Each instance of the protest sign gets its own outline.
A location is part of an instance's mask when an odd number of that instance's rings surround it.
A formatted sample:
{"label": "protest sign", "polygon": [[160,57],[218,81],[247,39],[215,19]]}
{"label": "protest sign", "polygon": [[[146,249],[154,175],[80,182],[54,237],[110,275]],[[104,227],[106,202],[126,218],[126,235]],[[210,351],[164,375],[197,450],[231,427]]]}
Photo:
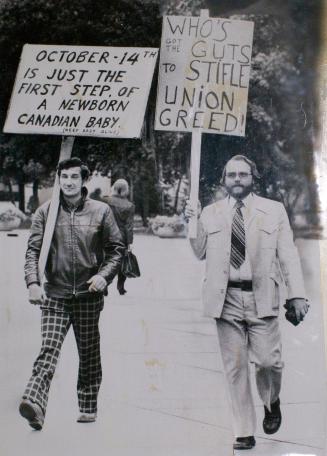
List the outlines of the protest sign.
{"label": "protest sign", "polygon": [[[246,114],[251,62],[252,46],[254,23],[224,18],[210,18],[207,10],[201,10],[201,17],[165,16],[163,21],[155,127],[158,130],[192,132],[191,163],[191,181],[190,202],[193,208],[197,208],[201,154],[201,132],[241,136],[245,135]],[[189,238],[195,238],[197,233],[197,221],[195,215],[189,222]]]}
{"label": "protest sign", "polygon": [[32,45],[26,44],[23,49],[4,130],[6,133],[39,134],[128,138],[140,137],[146,105],[158,52],[156,48],[66,46],[44,45]]}
{"label": "protest sign", "polygon": [[241,136],[245,136],[246,113],[251,60],[253,32],[254,26],[253,22],[235,20],[224,18],[211,18],[203,15],[199,17],[167,16],[163,18],[163,26],[159,72],[159,80],[155,128],[159,130],[180,131],[190,131],[200,130],[206,133],[221,134]]}
{"label": "protest sign", "polygon": [[[32,45],[26,44],[23,49],[4,129],[4,133],[39,134],[63,135],[59,161],[70,158],[75,136],[89,136],[115,138],[135,138],[140,136],[148,97],[158,52],[157,48],[131,48],[41,45]],[[39,260],[39,279],[42,280],[55,225],[59,203],[59,185],[57,177],[55,182]]]}

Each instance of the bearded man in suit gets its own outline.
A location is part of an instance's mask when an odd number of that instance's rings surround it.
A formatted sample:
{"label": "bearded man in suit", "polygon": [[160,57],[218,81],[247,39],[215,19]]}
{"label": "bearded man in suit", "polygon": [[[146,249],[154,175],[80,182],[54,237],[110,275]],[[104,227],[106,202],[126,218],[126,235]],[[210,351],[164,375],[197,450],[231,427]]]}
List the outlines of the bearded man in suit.
{"label": "bearded man in suit", "polygon": [[201,212],[201,208],[193,209],[188,201],[185,210],[186,219],[198,215],[197,238],[190,240],[195,255],[200,259],[206,259],[205,277],[203,288],[204,315],[215,318],[222,357],[232,408],[234,434],[236,438],[233,448],[238,450],[249,449],[255,446],[256,417],[250,382],[250,362],[255,364],[256,383],[259,395],[264,404],[265,416],[263,422],[263,429],[268,435],[277,432],[281,423],[280,396],[283,363],[281,357],[281,339],[278,318],[280,304],[285,301],[285,294],[298,322],[302,321],[309,308],[305,293],[299,255],[293,241],[293,235],[285,208],[281,203],[265,198],[260,197],[253,192],[254,180],[260,177],[255,164],[244,155],[236,155],[229,160],[224,168],[221,181],[227,192],[227,197],[208,206]]}

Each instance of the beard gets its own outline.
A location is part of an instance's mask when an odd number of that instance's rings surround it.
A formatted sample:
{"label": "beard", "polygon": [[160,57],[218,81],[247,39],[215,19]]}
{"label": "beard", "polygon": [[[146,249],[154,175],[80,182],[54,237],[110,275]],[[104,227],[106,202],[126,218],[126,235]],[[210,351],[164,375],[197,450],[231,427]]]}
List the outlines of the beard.
{"label": "beard", "polygon": [[228,194],[236,199],[244,199],[252,190],[252,185],[247,186],[240,184],[235,184],[231,186],[226,186],[226,191],[227,189]]}

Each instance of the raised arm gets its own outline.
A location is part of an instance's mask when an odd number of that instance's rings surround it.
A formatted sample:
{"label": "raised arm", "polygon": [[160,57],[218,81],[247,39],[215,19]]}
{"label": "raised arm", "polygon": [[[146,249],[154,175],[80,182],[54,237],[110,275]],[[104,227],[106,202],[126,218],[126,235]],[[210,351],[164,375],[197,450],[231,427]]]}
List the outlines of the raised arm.
{"label": "raised arm", "polygon": [[188,200],[185,207],[184,212],[185,217],[188,221],[192,217],[197,217],[197,237],[194,239],[190,239],[190,243],[193,251],[197,258],[201,260],[205,259],[206,255],[207,239],[207,233],[204,227],[204,216],[205,210],[201,212],[201,206],[199,201],[196,209],[191,207],[190,201]]}

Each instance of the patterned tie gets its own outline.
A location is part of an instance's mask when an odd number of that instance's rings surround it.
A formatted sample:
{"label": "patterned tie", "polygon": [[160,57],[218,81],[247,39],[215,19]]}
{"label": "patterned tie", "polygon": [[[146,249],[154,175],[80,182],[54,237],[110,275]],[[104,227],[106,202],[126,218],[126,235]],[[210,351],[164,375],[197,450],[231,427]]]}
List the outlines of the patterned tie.
{"label": "patterned tie", "polygon": [[242,265],[245,260],[245,236],[244,221],[241,209],[244,205],[242,201],[237,201],[235,205],[236,209],[233,219],[232,224],[231,247],[231,253],[230,262],[233,267],[237,269]]}

